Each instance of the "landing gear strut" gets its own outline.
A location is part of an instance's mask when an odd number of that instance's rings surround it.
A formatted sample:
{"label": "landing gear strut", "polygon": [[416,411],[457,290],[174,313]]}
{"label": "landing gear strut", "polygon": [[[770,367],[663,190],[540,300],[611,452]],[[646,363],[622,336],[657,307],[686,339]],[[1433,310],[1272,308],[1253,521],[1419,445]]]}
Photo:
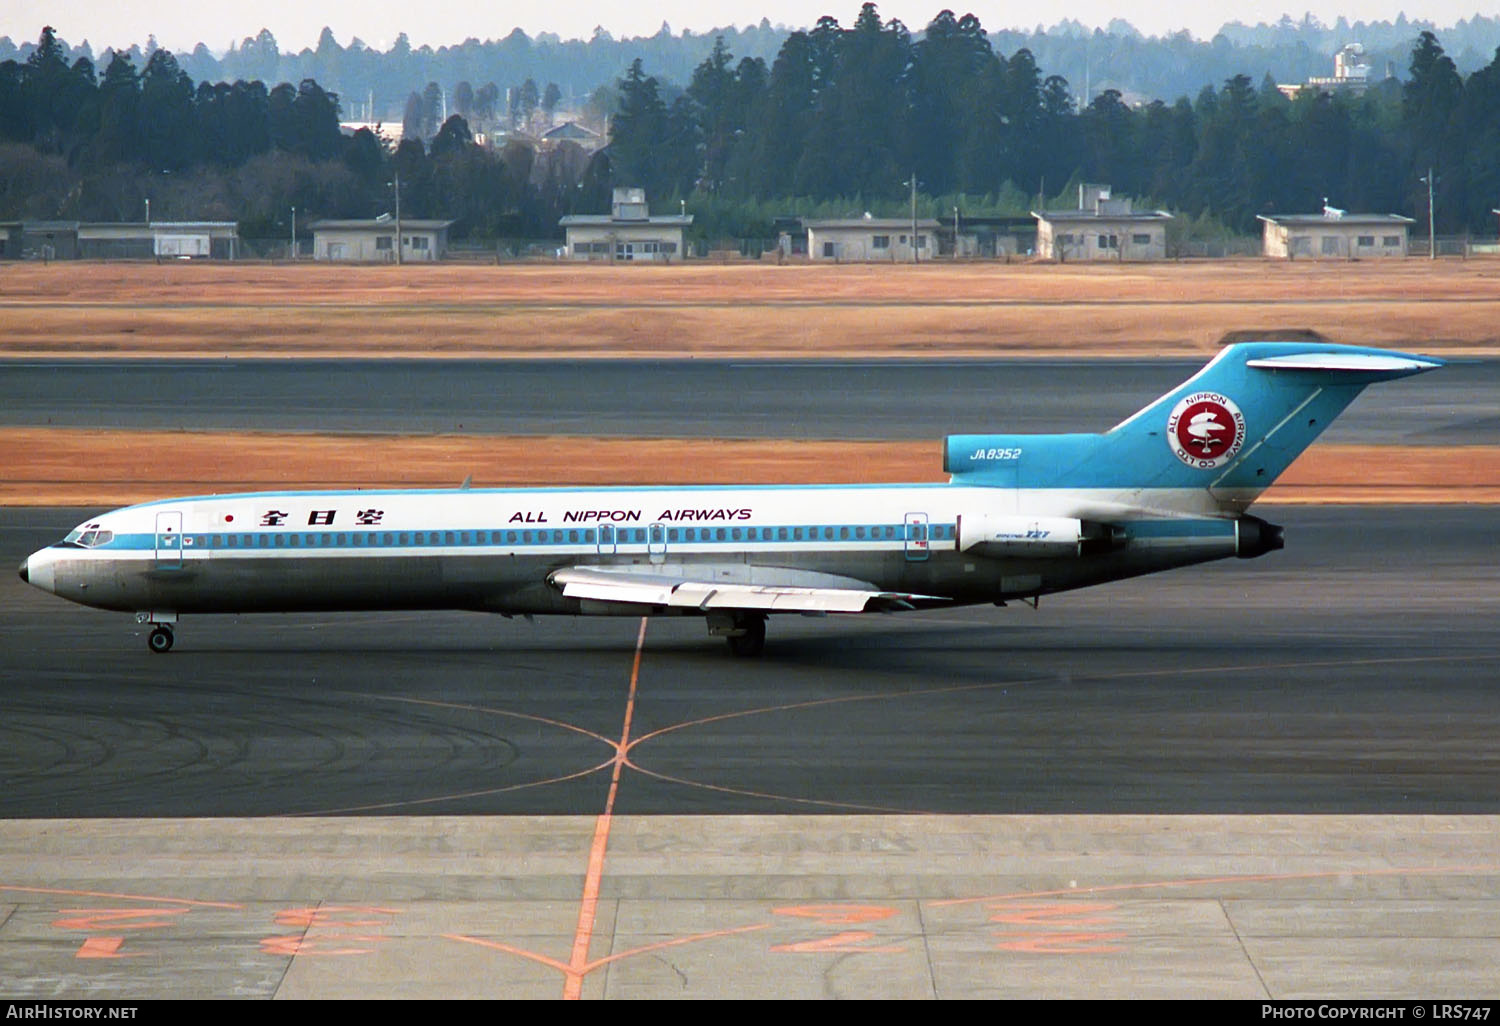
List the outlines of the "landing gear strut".
{"label": "landing gear strut", "polygon": [[164,654],[171,650],[175,641],[172,625],[177,619],[175,611],[163,610],[138,611],[134,616],[137,624],[148,625],[152,628],[148,638],[148,649],[155,654]]}
{"label": "landing gear strut", "polygon": [[164,654],[172,648],[175,639],[172,629],[165,624],[155,626],[148,637],[148,647],[153,653]]}
{"label": "landing gear strut", "polygon": [[735,627],[738,632],[729,634],[726,639],[731,652],[737,658],[757,657],[762,654],[765,645],[766,631],[766,618],[762,615],[748,615],[736,618]]}

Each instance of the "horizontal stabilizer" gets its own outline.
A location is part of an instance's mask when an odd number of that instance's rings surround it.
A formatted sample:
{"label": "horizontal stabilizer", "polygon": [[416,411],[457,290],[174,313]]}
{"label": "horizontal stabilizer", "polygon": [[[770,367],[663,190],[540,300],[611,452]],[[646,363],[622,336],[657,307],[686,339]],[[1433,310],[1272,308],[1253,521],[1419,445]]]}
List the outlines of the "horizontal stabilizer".
{"label": "horizontal stabilizer", "polygon": [[1441,367],[1443,361],[1394,353],[1334,352],[1306,352],[1246,360],[1245,367],[1257,369],[1314,371],[1319,372],[1371,375],[1381,379],[1401,377]]}
{"label": "horizontal stabilizer", "polygon": [[912,603],[946,601],[933,596],[884,591],[874,588],[824,587],[720,582],[674,573],[655,573],[635,567],[623,570],[598,567],[573,567],[556,571],[548,578],[566,597],[616,603],[714,611],[729,610],[754,610],[768,612],[837,612],[856,613],[914,608]]}

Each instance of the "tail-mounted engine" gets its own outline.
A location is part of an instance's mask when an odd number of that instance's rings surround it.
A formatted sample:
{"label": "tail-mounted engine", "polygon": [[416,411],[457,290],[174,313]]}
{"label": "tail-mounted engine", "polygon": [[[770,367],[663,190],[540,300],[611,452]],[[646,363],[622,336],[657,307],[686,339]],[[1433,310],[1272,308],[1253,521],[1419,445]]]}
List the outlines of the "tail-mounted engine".
{"label": "tail-mounted engine", "polygon": [[1125,530],[1113,525],[1071,518],[1051,517],[1035,517],[979,513],[959,515],[957,529],[957,546],[959,550],[986,556],[1027,557],[1039,558],[1089,555],[1117,548],[1126,543]]}
{"label": "tail-mounted engine", "polygon": [[1240,558],[1253,558],[1284,548],[1284,533],[1282,527],[1253,516],[1242,516],[1236,520],[1236,556]]}

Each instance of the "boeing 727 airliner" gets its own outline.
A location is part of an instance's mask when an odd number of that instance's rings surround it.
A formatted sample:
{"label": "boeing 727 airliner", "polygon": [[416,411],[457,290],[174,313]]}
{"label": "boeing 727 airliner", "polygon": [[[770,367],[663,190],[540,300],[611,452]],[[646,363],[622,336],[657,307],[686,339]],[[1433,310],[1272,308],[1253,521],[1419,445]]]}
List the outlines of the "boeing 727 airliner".
{"label": "boeing 727 airliner", "polygon": [[1225,557],[1251,558],[1283,547],[1282,530],[1245,510],[1368,384],[1433,370],[1440,360],[1379,349],[1306,343],[1260,342],[1226,346],[1201,372],[1109,431],[1098,434],[948,436],[944,453],[949,483],[845,486],[740,486],[281,492],[202,496],[145,503],[96,516],[21,564],[22,580],[77,603],[136,614],[155,653],[173,648],[173,627],[184,614],[412,609],[466,609],[504,614],[696,615],[739,656],[762,652],[767,615],[884,612],[1020,600]]}

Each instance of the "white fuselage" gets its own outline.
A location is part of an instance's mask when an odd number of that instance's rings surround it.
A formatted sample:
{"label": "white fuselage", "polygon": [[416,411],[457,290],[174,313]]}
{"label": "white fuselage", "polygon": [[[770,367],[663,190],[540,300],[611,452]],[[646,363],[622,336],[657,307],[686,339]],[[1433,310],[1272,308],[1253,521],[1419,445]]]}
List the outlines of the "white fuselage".
{"label": "white fuselage", "polygon": [[1133,519],[1114,518],[1114,540],[1088,545],[1052,529],[1057,523],[1128,507],[1142,495],[1016,490],[939,484],[912,485],[292,492],[196,497],[123,508],[90,520],[61,543],[33,554],[23,568],[30,583],[82,604],[171,618],[180,613],[405,608],[463,608],[505,613],[641,612],[569,599],[548,580],[552,571],[573,567],[642,567],[658,572],[711,573],[716,580],[776,584],[852,581],[957,603],[999,602],[1236,554],[1237,521],[1220,517],[1152,517],[1137,505]]}

